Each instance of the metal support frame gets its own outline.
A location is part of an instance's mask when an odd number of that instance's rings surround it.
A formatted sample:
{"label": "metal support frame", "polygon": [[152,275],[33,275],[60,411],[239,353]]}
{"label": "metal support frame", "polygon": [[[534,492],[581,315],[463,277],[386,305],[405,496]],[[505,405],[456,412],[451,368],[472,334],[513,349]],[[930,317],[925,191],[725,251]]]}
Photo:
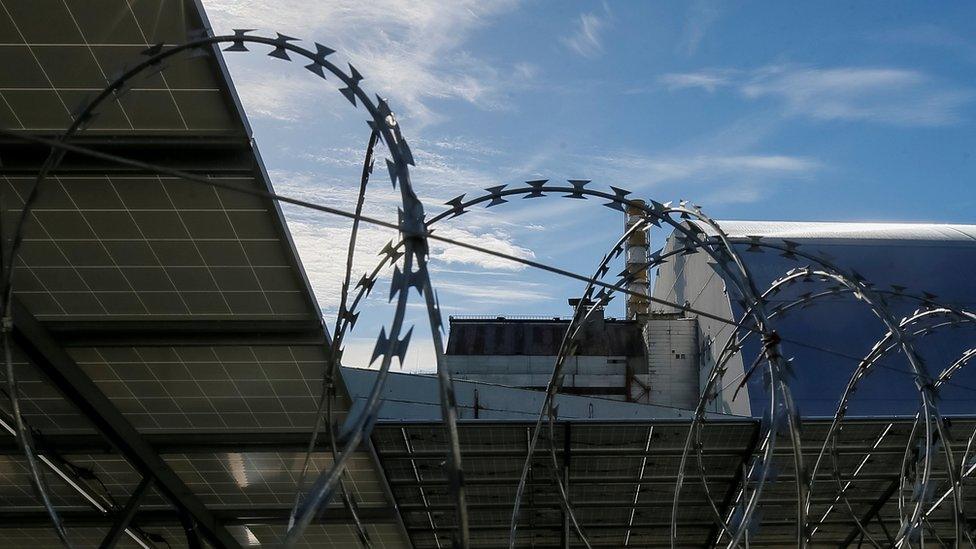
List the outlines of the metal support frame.
{"label": "metal support frame", "polygon": [[[867,526],[876,516],[880,519],[879,515],[881,511],[890,499],[897,491],[900,485],[900,479],[894,479],[882,495],[875,501],[864,515],[860,518],[861,524]],[[840,547],[849,547],[862,533],[861,529],[856,525],[840,545]]]}
{"label": "metal support frame", "polygon": [[[249,141],[241,135],[223,138],[162,137],[133,137],[114,139],[77,137],[76,143],[102,152],[191,172],[225,175],[244,178],[253,178],[253,158]],[[4,139],[0,143],[4,153],[4,162],[0,169],[1,175],[35,177],[50,152],[50,148],[36,144]],[[82,155],[68,153],[53,173],[64,176],[146,175],[144,171]]]}
{"label": "metal support frame", "polygon": [[181,510],[179,514],[180,522],[183,527],[187,543],[188,549],[202,549],[202,545],[198,531],[194,520],[186,512]]}
{"label": "metal support frame", "polygon": [[114,548],[128,527],[149,490],[152,484],[152,479],[146,475],[140,482],[134,491],[130,496],[124,507],[117,515],[115,521],[100,545],[98,549],[110,549]]}
{"label": "metal support frame", "polygon": [[[572,450],[571,445],[571,422],[566,421],[564,425],[563,466],[562,476],[566,493],[569,494],[569,488],[570,474]],[[562,548],[569,549],[571,541],[571,526],[569,516],[563,508],[562,515],[563,528],[562,533]]]}
{"label": "metal support frame", "polygon": [[[236,433],[217,431],[218,432],[145,433],[142,438],[159,454],[207,454],[225,452],[304,452],[308,445],[308,435],[307,431]],[[35,434],[35,440],[38,450],[55,452],[61,454],[109,454],[115,452],[114,446],[98,435],[78,434]],[[0,455],[19,455],[20,451],[14,438],[3,437],[0,441]],[[321,439],[316,442],[315,451],[324,452],[330,451],[329,441]]]}
{"label": "metal support frame", "polygon": [[[234,451],[239,452],[262,451],[304,452],[309,444],[307,431],[238,433],[222,431],[208,432],[160,433],[147,433],[142,436],[159,454],[192,454]],[[50,448],[61,453],[89,454],[110,453],[114,450],[104,439],[96,435],[76,434],[53,434],[36,437],[37,446],[42,449]],[[675,458],[680,456],[680,451],[673,448],[662,448],[646,453],[643,448],[597,448],[577,447],[573,451],[575,457],[636,457]],[[383,460],[437,459],[444,457],[441,450],[415,450],[411,452],[400,450],[383,450]],[[464,452],[465,458],[498,458],[525,457],[524,450],[486,448]],[[870,452],[874,455],[902,455],[905,449],[895,447],[874,449],[866,445],[839,445],[839,451],[843,454],[849,454]],[[741,457],[743,448],[723,448],[717,447],[704,449],[705,455],[711,457]],[[0,455],[20,455],[20,450],[13,438],[0,438]],[[322,437],[316,443],[316,451],[330,451],[329,442]],[[954,451],[963,451],[965,446],[953,445]],[[815,458],[819,450],[811,450],[808,455]],[[833,479],[828,473],[823,473],[820,477]],[[785,451],[776,455],[788,455]]]}
{"label": "metal support frame", "polygon": [[[213,509],[212,513],[223,525],[270,524],[288,524],[290,508],[278,504],[261,507],[245,506]],[[0,529],[44,527],[50,524],[50,517],[42,510],[0,509]],[[143,507],[134,512],[130,523],[141,527],[158,526],[173,526],[181,522],[179,510],[173,508]],[[94,509],[62,509],[58,512],[68,527],[104,527],[112,524],[113,516],[104,514]],[[357,507],[357,516],[366,524],[394,524],[398,519],[395,510],[388,506],[367,505]],[[326,525],[353,525],[353,517],[341,506],[331,506],[327,511],[316,518],[315,523]]]}
{"label": "metal support frame", "polygon": [[101,321],[97,323],[86,321],[43,321],[43,326],[65,347],[129,347],[152,346],[261,346],[304,345],[323,346],[327,343],[320,323],[316,320],[211,320],[203,321],[181,320],[174,321],[158,320],[142,321]]}
{"label": "metal support frame", "polygon": [[[723,518],[729,515],[733,505],[735,496],[742,486],[742,480],[741,476],[737,476],[738,480],[730,483],[729,488],[722,501],[721,510]],[[760,440],[760,430],[759,426],[755,426],[751,440],[744,452],[742,454],[742,459],[736,470],[739,471],[745,470],[749,465],[749,460],[754,454],[757,446]],[[708,538],[707,547],[715,547],[722,533],[722,527],[718,524],[714,524]]]}
{"label": "metal support frame", "polygon": [[[372,461],[376,469],[383,492],[386,497],[391,504],[396,523],[403,537],[404,543],[411,549],[413,549],[414,545],[412,538],[407,530],[406,524],[403,518],[402,511],[402,507],[399,503],[393,490],[389,483],[387,472],[383,466],[383,462],[375,445],[371,438],[368,442],[368,449]],[[362,506],[356,510],[361,513]]]}
{"label": "metal support frame", "polygon": [[239,543],[142,436],[48,332],[18,300],[14,299],[9,306],[13,325],[13,338],[18,346],[46,377],[142,475],[150,477],[159,491],[175,506],[193,517],[201,531],[212,544],[219,548],[240,548]]}

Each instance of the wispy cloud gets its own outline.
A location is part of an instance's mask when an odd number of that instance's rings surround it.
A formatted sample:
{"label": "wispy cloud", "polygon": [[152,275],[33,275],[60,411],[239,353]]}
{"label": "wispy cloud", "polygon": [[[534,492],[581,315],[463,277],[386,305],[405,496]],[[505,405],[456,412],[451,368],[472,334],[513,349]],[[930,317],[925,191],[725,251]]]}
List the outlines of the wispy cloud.
{"label": "wispy cloud", "polygon": [[711,0],[696,0],[689,5],[678,46],[678,51],[686,55],[693,55],[697,50],[701,42],[712,25],[718,20],[721,15],[719,4]]}
{"label": "wispy cloud", "polygon": [[626,174],[631,183],[641,185],[648,185],[691,180],[706,180],[739,177],[761,178],[805,175],[819,168],[820,163],[810,158],[782,155],[737,155],[645,156],[637,154],[619,153],[610,155],[592,157],[592,162],[604,169],[609,169],[621,175]]}
{"label": "wispy cloud", "polygon": [[602,40],[602,34],[609,25],[611,15],[608,5],[604,3],[602,12],[590,12],[580,14],[575,24],[573,33],[561,39],[562,43],[569,49],[586,58],[595,58],[602,54],[604,50]]}
{"label": "wispy cloud", "polygon": [[810,157],[750,152],[734,152],[735,145],[712,144],[707,148],[711,152],[697,152],[700,148],[648,155],[633,151],[613,150],[600,154],[578,156],[571,160],[580,174],[599,174],[597,181],[622,187],[634,192],[636,196],[651,196],[658,200],[690,198],[707,207],[733,203],[750,203],[760,201],[786,184],[808,181],[826,167],[818,160]]}
{"label": "wispy cloud", "polygon": [[[495,17],[516,7],[516,0],[483,1],[461,0],[446,3],[429,0],[381,0],[366,2],[355,0],[322,0],[312,3],[307,0],[282,0],[275,2],[242,2],[235,0],[209,0],[207,7],[215,26],[223,32],[238,27],[253,28],[257,25],[309,40],[317,40],[335,49],[352,61],[371,84],[371,90],[391,98],[401,113],[416,120],[415,125],[431,123],[439,119],[429,103],[436,98],[462,100],[487,110],[505,107],[505,86],[508,73],[524,78],[526,65],[498,67],[467,52],[463,47],[471,33],[487,24]],[[237,82],[246,100],[249,88],[263,86],[259,79],[245,78]],[[280,118],[287,117],[272,109],[263,109],[259,114]]]}
{"label": "wispy cloud", "polygon": [[[487,168],[500,153],[475,139],[463,136],[453,136],[437,139],[418,139],[413,150],[418,165],[412,170],[416,190],[433,215],[442,210],[437,205],[462,192],[473,193],[500,183]],[[350,225],[348,221],[285,205],[284,209],[297,247],[322,308],[331,314],[337,307],[345,266],[345,253]],[[317,203],[329,204],[349,211],[354,210],[358,193],[358,173],[361,167],[362,151],[343,147],[289,151],[310,167],[305,170],[272,170],[271,175],[278,193]],[[436,228],[437,233],[460,241],[474,243],[516,257],[530,259],[536,257],[531,249],[518,244],[518,236],[529,223],[516,222],[478,208],[462,223],[446,221]],[[501,273],[523,271],[523,265],[475,251],[430,241],[431,266],[471,269],[476,272]],[[375,218],[395,221],[401,200],[399,191],[392,187],[383,168],[377,168],[370,181],[364,213]],[[393,231],[365,224],[360,226],[353,272],[355,279],[373,269],[379,260],[375,254],[397,234]],[[476,291],[483,281],[472,281],[469,277],[447,276],[456,286],[469,285]]]}
{"label": "wispy cloud", "polygon": [[738,71],[727,69],[710,69],[696,72],[665,74],[659,78],[660,83],[670,89],[700,88],[712,93],[720,88],[730,88],[750,99],[768,98],[777,101],[785,115],[822,120],[849,120],[901,126],[943,126],[960,122],[962,109],[975,96],[971,90],[952,86],[920,71],[887,67],[848,67],[826,68],[786,64],[768,66],[750,71]]}
{"label": "wispy cloud", "polygon": [[508,302],[528,302],[545,300],[551,297],[547,291],[549,285],[538,283],[513,280],[508,280],[503,284],[484,283],[481,279],[478,284],[452,282],[448,281],[438,281],[437,288],[442,291],[456,294],[477,302],[490,304]]}
{"label": "wispy cloud", "polygon": [[876,31],[869,34],[869,39],[889,45],[931,48],[954,54],[969,62],[976,62],[976,41],[940,26],[929,24],[923,24],[914,26]]}
{"label": "wispy cloud", "polygon": [[672,91],[690,88],[700,88],[709,92],[713,92],[720,87],[725,87],[732,84],[733,71],[720,69],[710,69],[706,70],[688,73],[673,73],[662,75],[658,80]]}
{"label": "wispy cloud", "polygon": [[267,75],[250,68],[242,68],[235,73],[236,88],[250,116],[269,119],[279,122],[290,123],[299,121],[306,113],[306,103],[301,99],[321,89],[320,82],[307,78],[302,73],[287,72],[270,80]]}

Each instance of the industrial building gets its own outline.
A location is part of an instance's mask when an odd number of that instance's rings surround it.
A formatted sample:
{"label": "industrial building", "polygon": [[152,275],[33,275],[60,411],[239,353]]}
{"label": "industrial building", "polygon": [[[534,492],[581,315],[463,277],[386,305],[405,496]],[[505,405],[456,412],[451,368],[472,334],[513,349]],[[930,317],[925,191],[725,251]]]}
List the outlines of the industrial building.
{"label": "industrial building", "polygon": [[[880,287],[905,291],[909,288],[924,288],[928,298],[966,310],[976,305],[976,292],[966,271],[954,266],[976,264],[976,228],[966,225],[723,221],[717,222],[744,257],[759,286],[763,288],[802,263],[774,251],[762,251],[752,245],[755,239],[783,240],[827,256]],[[732,333],[728,325],[674,307],[651,305],[648,313],[637,313],[633,296],[627,301],[628,319],[605,319],[601,311],[587,326],[563,384],[564,392],[692,409],[698,401],[707,371]],[[784,341],[784,348],[798,365],[791,388],[805,416],[830,417],[836,410],[838,399],[863,354],[887,332],[867,307],[855,300],[836,297],[809,306],[776,322],[783,334],[797,334],[801,342]],[[545,389],[568,319],[547,319],[452,317],[447,354],[457,378],[512,386]],[[741,318],[744,310],[728,287],[728,281],[704,251],[680,255],[656,269],[651,296],[727,318]],[[886,367],[866,379],[850,412],[860,416],[913,415],[919,404],[911,373],[901,357],[893,357]],[[764,394],[759,375],[749,379],[746,386],[738,387],[746,372],[741,357],[757,355],[759,343],[747,340],[744,352],[732,358],[723,395],[712,404],[713,411],[743,416],[762,413]],[[934,342],[919,349],[936,374],[973,346],[974,329],[964,325],[925,334]],[[975,375],[963,368],[941,395],[941,409],[952,414],[976,414],[969,387],[976,385]],[[921,306],[917,299],[893,295],[887,305],[901,318]],[[680,241],[672,233],[663,246],[664,254],[673,251]],[[645,245],[627,246],[628,259],[646,251]],[[782,295],[768,299],[771,306],[788,303],[793,297]],[[696,224],[702,231],[709,232],[708,225]]]}
{"label": "industrial building", "polygon": [[[753,245],[757,238],[788,243],[820,255],[860,276],[887,293],[886,305],[900,319],[927,303],[899,294],[904,292],[970,311],[976,303],[976,288],[962,265],[976,265],[976,227],[968,225],[790,222],[719,221],[720,225],[745,259],[759,287],[763,289],[790,270],[810,264],[775,250],[763,250]],[[857,300],[836,295],[776,319],[779,332],[798,341],[783,341],[784,350],[797,366],[791,388],[804,416],[830,417],[836,411],[838,399],[859,361],[887,331],[868,307]],[[652,295],[729,318],[740,318],[744,312],[722,274],[712,267],[706,254],[681,255],[659,268]],[[893,356],[860,386],[849,413],[863,416],[912,415],[918,411],[918,398],[912,373],[903,357]],[[973,346],[975,333],[968,323],[925,333],[924,345],[918,345],[922,357],[935,376]],[[733,399],[739,381],[729,384],[717,404],[724,411],[738,415],[756,415],[764,409],[761,379],[755,375]],[[949,414],[976,414],[970,387],[976,385],[974,373],[963,368],[941,392],[940,409]],[[728,327],[701,316],[697,320],[701,352],[700,365],[706,367],[729,337]],[[741,355],[733,359],[728,376],[740,380],[743,373],[742,356],[753,357],[760,347],[755,340],[748,340]],[[805,282],[809,288],[768,298],[772,308],[818,287]],[[679,244],[672,235],[664,246],[666,252]],[[708,234],[706,224],[699,227]]]}
{"label": "industrial building", "polygon": [[[9,325],[22,410],[50,496],[74,548],[282,547],[314,424],[329,343],[328,331],[279,206],[270,199],[197,185],[147,169],[68,152],[47,179],[35,203],[14,273]],[[671,547],[674,484],[686,480],[676,519],[680,547],[716,546],[726,534],[712,515],[732,512],[761,437],[762,388],[758,376],[735,394],[748,365],[732,363],[729,381],[701,429],[700,464],[681,469],[682,454],[711,352],[729,333],[705,318],[631,298],[621,320],[597,315],[587,324],[579,351],[571,358],[553,431],[546,429],[532,458],[527,450],[566,319],[453,317],[445,351],[454,379],[472,548],[507,547],[512,505],[524,461],[532,462],[516,536],[516,547],[580,547],[553,479],[561,478],[591,546]],[[103,88],[106,78],[158,42],[180,45],[210,30],[202,3],[102,1],[94,10],[79,0],[4,3],[0,16],[3,92],[0,125],[25,135],[58,138],[72,122],[72,106]],[[309,548],[362,546],[360,525],[373,548],[447,548],[457,531],[451,487],[444,468],[448,448],[434,376],[392,373],[372,435],[358,447],[344,476],[351,503],[335,500],[320,512],[296,545]],[[204,55],[186,56],[104,107],[90,126],[69,140],[77,145],[266,192],[273,189],[218,45],[208,45]],[[794,241],[826,252],[873,281],[931,291],[951,304],[971,308],[975,299],[967,266],[976,264],[976,229],[968,226],[822,224],[721,222],[762,284],[796,265],[778,254],[750,251],[754,237]],[[856,417],[847,421],[834,449],[848,510],[830,488],[812,500],[816,545],[849,546],[862,535],[854,516],[879,540],[898,525],[901,460],[913,440],[916,399],[900,365],[892,364],[858,395]],[[785,320],[781,332],[799,334],[814,348],[783,346],[801,367],[792,385],[804,414],[803,443],[813,453],[823,441],[839,386],[850,376],[852,362],[883,334],[868,312],[840,299]],[[0,547],[63,547],[34,485],[6,393],[0,411]],[[635,232],[625,255],[633,290],[732,318],[743,312],[703,255],[688,253],[647,274],[648,235]],[[780,447],[773,456],[780,474],[764,491],[761,527],[751,530],[749,547],[788,547],[796,540],[795,473],[788,448]],[[5,233],[52,151],[45,144],[5,137],[0,141]],[[976,424],[967,385],[976,386],[965,369],[942,394],[953,437],[945,443],[960,457]],[[353,419],[362,411],[376,371],[341,368],[339,414]],[[933,366],[950,362],[971,340],[964,328],[939,335],[925,357]],[[324,435],[312,444],[312,475],[331,467],[334,450]],[[955,535],[949,506],[937,507],[925,520],[941,536]],[[821,485],[832,487],[832,472],[822,472]]]}

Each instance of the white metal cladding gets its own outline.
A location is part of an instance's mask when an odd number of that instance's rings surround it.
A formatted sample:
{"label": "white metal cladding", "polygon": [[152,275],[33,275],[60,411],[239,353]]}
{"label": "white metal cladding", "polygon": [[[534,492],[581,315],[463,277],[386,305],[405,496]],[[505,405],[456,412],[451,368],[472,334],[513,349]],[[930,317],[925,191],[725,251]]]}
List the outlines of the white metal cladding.
{"label": "white metal cladding", "polygon": [[[716,221],[724,232],[731,238],[744,238],[750,236],[760,236],[772,238],[801,239],[845,239],[868,240],[894,240],[899,241],[914,240],[950,242],[955,241],[971,243],[976,240],[976,225],[913,223],[870,223],[771,221],[728,221]],[[705,224],[695,223],[708,234],[714,234],[713,230]]]}
{"label": "white metal cladding", "polygon": [[647,355],[649,371],[647,375],[647,385],[649,389],[650,403],[689,409],[694,407],[698,400],[699,391],[698,368],[699,370],[698,324],[696,318],[655,318],[651,317],[644,326],[644,335],[647,346]]}
{"label": "white metal cladding", "polygon": [[[976,304],[976,295],[967,266],[976,263],[976,227],[969,225],[846,223],[719,222],[737,247],[760,292],[787,271],[805,264],[772,250],[751,249],[749,235],[768,243],[794,242],[800,250],[814,255],[825,254],[838,268],[854,270],[880,290],[889,292],[899,288],[916,295],[926,292],[937,296],[938,302],[969,310]],[[776,330],[784,339],[784,352],[793,360],[794,372],[789,384],[795,401],[805,417],[832,415],[838,406],[838,399],[859,361],[886,332],[868,308],[855,299],[838,297],[775,317]],[[729,318],[743,314],[725,280],[711,266],[707,253],[697,252],[661,266],[655,281],[654,295]],[[902,356],[893,356],[861,385],[847,412],[854,417],[916,413],[918,402],[914,379]],[[759,351],[759,341],[747,340],[743,352],[734,358],[722,383],[721,404],[712,410],[741,414],[760,413],[764,397],[761,376],[752,376],[733,402],[729,401],[743,378],[741,356],[754,357]],[[939,371],[972,345],[973,326],[931,333],[918,353],[933,371]],[[969,414],[973,412],[971,389],[976,373],[964,370],[940,392],[940,410],[947,414]],[[703,378],[731,333],[730,327],[699,317]],[[888,306],[899,319],[919,308],[919,301],[891,295]],[[797,289],[769,298],[773,308],[812,288]],[[676,239],[669,238],[665,251],[673,249]]]}
{"label": "white metal cladding", "polygon": [[[652,293],[654,297],[678,303],[687,303],[699,310],[703,310],[725,318],[732,318],[731,303],[727,294],[725,281],[708,266],[708,256],[702,252],[689,255],[679,255],[659,268],[656,274]],[[704,317],[698,317],[699,339],[702,345],[701,360],[705,366],[699,369],[699,384],[703,386],[715,354],[723,347],[732,333],[726,324]],[[712,410],[737,415],[751,415],[751,404],[744,391],[734,396],[734,385],[723,390]],[[737,353],[727,364],[727,379],[739,378],[745,373],[741,355]],[[676,309],[655,304],[651,311],[676,313]],[[675,248],[675,239],[669,238],[664,248],[667,253]]]}

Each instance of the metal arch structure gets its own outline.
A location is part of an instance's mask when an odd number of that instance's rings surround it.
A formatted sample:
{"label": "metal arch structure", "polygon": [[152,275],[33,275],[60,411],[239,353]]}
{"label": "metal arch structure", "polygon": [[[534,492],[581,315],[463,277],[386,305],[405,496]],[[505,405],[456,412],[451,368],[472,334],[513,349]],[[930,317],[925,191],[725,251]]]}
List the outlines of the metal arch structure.
{"label": "metal arch structure", "polygon": [[[574,341],[590,315],[616,293],[631,294],[628,272],[616,283],[603,282],[611,260],[620,254],[626,234],[601,261],[594,275],[585,276],[433,234],[435,223],[461,216],[479,203],[491,207],[508,202],[507,197],[539,198],[561,193],[564,198],[607,200],[603,205],[622,212],[625,206],[641,208],[645,224],[669,226],[683,243],[676,251],[652,253],[647,266],[655,266],[683,253],[705,252],[731,283],[745,312],[740,321],[715,317],[745,334],[730,339],[708,378],[683,448],[672,508],[670,544],[679,544],[677,515],[685,464],[694,449],[700,471],[705,471],[698,429],[727,363],[742,347],[742,340],[754,333],[762,338],[762,350],[754,364],[765,364],[768,407],[755,449],[746,460],[741,483],[729,509],[720,509],[709,490],[705,474],[700,475],[720,533],[714,542],[730,547],[741,547],[760,524],[755,515],[765,487],[772,482],[773,456],[779,436],[789,436],[796,472],[796,545],[813,544],[817,525],[808,519],[816,475],[826,454],[831,455],[838,486],[836,497],[847,502],[833,445],[849,399],[860,380],[889,352],[898,349],[909,361],[921,401],[916,426],[922,427],[924,447],[917,467],[917,498],[907,505],[899,499],[903,511],[896,547],[916,544],[932,507],[925,507],[937,482],[931,474],[940,444],[945,450],[950,486],[938,504],[947,499],[953,502],[957,547],[966,536],[961,479],[973,471],[967,465],[976,433],[969,439],[962,464],[956,464],[936,402],[938,390],[976,354],[970,350],[933,378],[915,349],[916,338],[927,332],[913,329],[914,324],[940,314],[960,323],[974,320],[974,314],[946,307],[925,310],[898,321],[884,303],[888,293],[872,288],[869,282],[791,244],[755,240],[751,246],[781,251],[787,258],[815,262],[820,268],[793,271],[761,293],[749,269],[718,223],[683,201],[676,206],[651,201],[649,207],[626,197],[632,193],[612,186],[610,192],[588,188],[589,180],[570,180],[567,186],[536,179],[523,187],[491,186],[485,194],[465,201],[463,194],[447,202],[450,208],[429,219],[412,186],[409,168],[415,161],[394,114],[384,99],[372,100],[360,86],[363,76],[350,65],[347,72],[327,59],[335,51],[316,43],[314,52],[295,43],[297,39],[279,34],[274,38],[258,36],[241,29],[232,35],[204,37],[178,46],[156,46],[146,51],[147,58],[115,79],[77,114],[72,125],[56,141],[4,133],[50,146],[51,152],[39,171],[4,256],[1,312],[6,336],[9,326],[29,332],[30,320],[18,317],[11,278],[30,209],[45,181],[67,152],[97,156],[104,160],[133,165],[200,184],[226,188],[339,215],[352,220],[340,306],[333,333],[315,429],[306,454],[306,464],[322,428],[327,428],[335,458],[333,466],[321,474],[290,513],[286,544],[295,544],[305,528],[337,493],[344,499],[364,546],[372,544],[343,485],[343,471],[357,447],[368,439],[377,421],[380,397],[394,358],[402,363],[413,329],[404,330],[405,313],[412,287],[424,298],[436,355],[442,419],[449,440],[448,479],[456,506],[456,546],[469,547],[469,524],[453,387],[443,357],[441,313],[427,267],[429,241],[434,240],[483,252],[585,282],[584,299],[577,306],[555,362],[513,503],[509,547],[515,546],[519,503],[543,420],[552,434],[558,413],[553,401],[560,388],[562,365],[575,350]],[[166,60],[183,51],[204,49],[218,44],[231,44],[223,51],[242,52],[251,44],[270,46],[272,58],[291,62],[290,53],[308,60],[305,68],[320,78],[335,77],[345,86],[338,90],[355,107],[362,105],[369,114],[370,137],[354,213],[270,193],[241,189],[187,173],[93,151],[71,144],[72,137],[84,130],[102,104],[122,96],[133,80],[148,71],[164,70]],[[800,422],[786,379],[791,368],[780,347],[792,339],[774,329],[776,317],[826,296],[851,295],[869,306],[889,332],[861,362],[845,393],[812,472],[806,473],[799,434]],[[356,322],[359,307],[386,268],[391,267],[392,321],[377,339],[373,359],[382,361],[364,410],[344,436],[337,437],[333,414],[335,370],[341,362],[343,338]],[[391,182],[401,193],[400,219],[394,225],[362,215],[375,144],[381,140],[392,158],[385,162]],[[360,223],[372,223],[399,230],[401,240],[382,249],[379,265],[360,279],[351,301],[352,263]],[[784,306],[768,310],[766,298],[799,279],[830,281],[840,286],[803,296]],[[9,343],[6,339],[9,393],[21,446],[29,463],[36,456],[29,430],[22,423]],[[220,528],[219,521],[187,499],[173,498],[181,509],[189,510],[205,535],[220,546],[236,545]],[[581,542],[589,546],[583,526],[576,520],[569,492],[557,476],[560,497]],[[70,543],[56,511],[46,504],[54,525],[66,546]],[[150,470],[145,483],[169,484],[165,471]],[[710,313],[651,297],[651,301],[706,316]],[[869,535],[848,503],[848,511],[872,544],[881,545]],[[35,486],[43,500],[47,489],[34,470]],[[716,235],[707,237],[689,218],[710,228]],[[138,508],[138,498],[124,510],[131,517]],[[902,484],[912,480],[907,466],[903,467]],[[138,450],[127,455],[152,461]],[[553,469],[558,466],[554,448],[550,447]],[[109,408],[91,411],[102,416]]]}

